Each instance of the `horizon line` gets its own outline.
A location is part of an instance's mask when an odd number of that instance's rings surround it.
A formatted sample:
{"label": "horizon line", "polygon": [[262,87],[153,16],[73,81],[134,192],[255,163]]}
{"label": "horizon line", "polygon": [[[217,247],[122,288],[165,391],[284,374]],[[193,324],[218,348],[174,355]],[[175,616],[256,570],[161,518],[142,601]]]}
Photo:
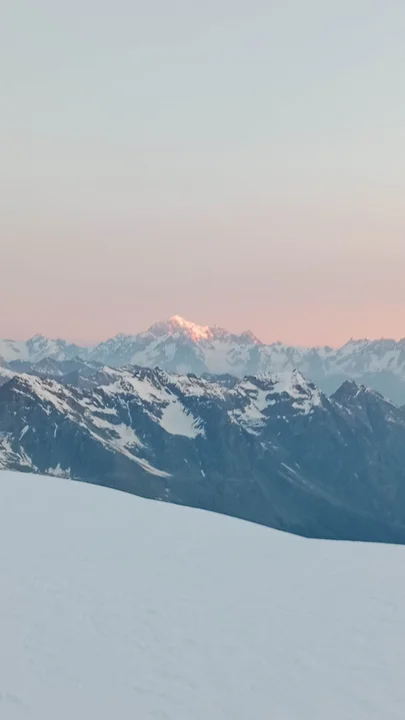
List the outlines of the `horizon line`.
{"label": "horizon line", "polygon": [[[397,337],[379,336],[369,337],[365,336],[361,337],[350,336],[346,341],[341,344],[332,345],[327,343],[308,344],[296,343],[288,343],[281,340],[263,341],[251,330],[244,330],[240,332],[231,331],[219,325],[199,325],[196,323],[191,323],[199,327],[219,330],[223,330],[231,335],[238,337],[249,333],[258,340],[258,344],[265,346],[281,346],[302,349],[324,349],[339,350],[351,343],[374,342],[393,342],[397,344],[405,340],[405,336]],[[121,337],[128,338],[146,334],[154,325],[167,322],[167,320],[154,322],[145,330],[141,330],[133,333],[127,332],[118,332],[100,339],[93,342],[87,340],[83,338],[68,336],[53,336],[45,334],[41,332],[37,332],[24,338],[0,337],[0,342],[21,343],[26,343],[37,338],[42,339],[50,340],[55,342],[59,341],[85,348],[94,348],[117,337]],[[198,344],[201,340],[193,339]]]}

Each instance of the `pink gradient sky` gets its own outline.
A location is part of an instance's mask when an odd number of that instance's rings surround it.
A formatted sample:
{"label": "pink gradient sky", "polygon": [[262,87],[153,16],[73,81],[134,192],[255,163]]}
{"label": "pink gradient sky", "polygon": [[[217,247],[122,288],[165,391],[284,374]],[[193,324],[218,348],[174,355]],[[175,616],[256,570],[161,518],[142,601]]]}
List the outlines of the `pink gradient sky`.
{"label": "pink gradient sky", "polygon": [[0,29],[0,81],[9,99],[0,117],[0,304],[0,336],[20,339],[39,333],[92,343],[121,332],[134,333],[147,328],[152,322],[177,313],[200,324],[220,324],[235,332],[250,328],[265,342],[280,340],[292,344],[342,344],[351,337],[401,337],[405,335],[405,95],[402,91],[405,68],[405,6],[402,1],[346,0],[333,4],[318,0],[271,4],[264,0],[208,0],[203,5],[179,0],[176,14],[171,3],[106,0],[101,13],[95,0],[40,0],[31,6],[16,0],[7,7]]}
{"label": "pink gradient sky", "polygon": [[[251,328],[263,341],[281,340],[293,344],[342,344],[351,337],[401,337],[404,333],[405,303],[404,299],[405,235],[400,208],[382,208],[371,203],[367,212],[342,206],[319,211],[258,208],[257,204],[249,213],[224,208],[219,222],[216,213],[205,212],[196,223],[193,215],[162,213],[157,217],[133,216],[120,220],[110,211],[84,218],[78,229],[66,222],[50,225],[48,219],[16,227],[15,241],[10,239],[3,260],[3,276],[0,292],[4,311],[0,319],[0,335],[22,338],[38,332],[92,343],[120,332],[133,333],[145,329],[154,321],[176,313],[201,324],[218,324],[235,331]],[[32,239],[21,254],[21,239],[25,236]]]}

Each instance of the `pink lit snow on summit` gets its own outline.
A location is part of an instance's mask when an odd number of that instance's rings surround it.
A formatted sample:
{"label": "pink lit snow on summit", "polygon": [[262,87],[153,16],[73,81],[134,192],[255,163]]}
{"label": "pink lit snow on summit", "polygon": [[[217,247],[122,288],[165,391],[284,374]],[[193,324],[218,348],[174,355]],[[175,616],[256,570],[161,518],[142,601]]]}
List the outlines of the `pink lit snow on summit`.
{"label": "pink lit snow on summit", "polygon": [[[185,335],[195,342],[199,342],[205,340],[221,340],[235,338],[233,334],[223,328],[216,326],[199,325],[186,319],[177,314],[172,316],[167,320],[155,323],[151,326],[147,332],[155,336],[169,335],[176,336],[180,334]],[[238,335],[243,341],[244,338],[248,343],[261,344],[261,341],[250,331],[246,331]]]}
{"label": "pink lit snow on summit", "polygon": [[181,316],[176,314],[170,317],[168,320],[155,323],[149,328],[149,332],[157,336],[166,334],[175,335],[182,331],[195,341],[206,339],[210,340],[214,338],[213,330],[208,326],[201,326],[187,320]]}

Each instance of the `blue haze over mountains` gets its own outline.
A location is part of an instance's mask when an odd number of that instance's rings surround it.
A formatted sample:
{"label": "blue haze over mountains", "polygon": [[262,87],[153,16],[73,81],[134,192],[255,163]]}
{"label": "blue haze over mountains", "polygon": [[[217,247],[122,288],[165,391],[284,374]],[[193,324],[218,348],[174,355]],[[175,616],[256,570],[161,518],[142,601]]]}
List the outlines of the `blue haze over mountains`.
{"label": "blue haze over mountains", "polygon": [[247,374],[269,373],[297,369],[328,394],[334,393],[345,380],[352,379],[379,392],[398,405],[405,404],[405,340],[396,341],[391,339],[371,340],[351,340],[338,350],[326,347],[312,348],[300,348],[277,343],[265,345],[251,333],[234,334],[217,327],[210,328],[196,325],[179,316],[174,316],[168,320],[155,323],[148,331],[134,335],[119,335],[94,347],[86,348],[61,340],[50,340],[39,335],[24,343],[16,343],[12,341],[0,341],[0,356],[3,364],[16,371],[31,370],[33,364],[37,364],[36,372],[42,368],[38,363],[46,361],[44,368],[46,374],[52,374],[47,365],[55,360],[64,361],[78,358],[117,367],[130,364],[151,367],[159,367],[170,372],[193,372],[199,375],[206,373],[217,375],[226,373],[242,377]]}
{"label": "blue haze over mountains", "polygon": [[[352,342],[338,350],[304,350],[277,345],[265,346],[251,334],[233,335],[221,329],[200,327],[175,317],[136,337],[119,336],[95,348],[83,348],[39,337],[25,343],[2,342],[3,362],[0,371],[0,468],[53,475],[104,485],[142,496],[207,509],[310,537],[405,543],[405,409],[350,377],[380,377],[386,375],[401,385],[402,342]],[[346,378],[331,396],[309,378],[316,373],[327,383]],[[307,370],[306,376],[294,366],[301,364]]]}

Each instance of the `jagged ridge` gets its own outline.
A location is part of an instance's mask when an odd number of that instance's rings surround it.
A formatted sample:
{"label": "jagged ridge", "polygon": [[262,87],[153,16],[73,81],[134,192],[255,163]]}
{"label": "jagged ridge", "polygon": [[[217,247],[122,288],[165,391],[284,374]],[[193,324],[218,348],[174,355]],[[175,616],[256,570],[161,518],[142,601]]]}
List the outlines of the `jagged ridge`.
{"label": "jagged ridge", "polygon": [[140,495],[210,509],[309,536],[405,542],[405,414],[378,394],[349,384],[329,398],[298,371],[248,377],[232,381],[227,377],[214,380],[193,375],[176,375],[158,369],[93,367],[84,362],[82,370],[59,381],[18,373],[0,388],[0,465],[6,468],[61,475],[106,485]]}
{"label": "jagged ridge", "polygon": [[170,372],[193,372],[197,374],[231,374],[239,377],[292,370],[297,368],[327,393],[332,393],[347,379],[353,379],[382,393],[399,405],[405,404],[405,340],[351,340],[340,348],[297,348],[278,343],[265,345],[251,333],[234,334],[217,327],[199,326],[175,314],[169,320],[153,324],[148,331],[137,335],[119,335],[94,347],[85,348],[59,340],[51,340],[38,336],[25,343],[17,343],[10,341],[0,341],[0,356],[9,363],[9,369],[22,371],[21,363],[37,363],[49,358],[60,361],[72,361],[75,356],[87,361],[119,367],[134,364],[150,367],[158,366]]}

